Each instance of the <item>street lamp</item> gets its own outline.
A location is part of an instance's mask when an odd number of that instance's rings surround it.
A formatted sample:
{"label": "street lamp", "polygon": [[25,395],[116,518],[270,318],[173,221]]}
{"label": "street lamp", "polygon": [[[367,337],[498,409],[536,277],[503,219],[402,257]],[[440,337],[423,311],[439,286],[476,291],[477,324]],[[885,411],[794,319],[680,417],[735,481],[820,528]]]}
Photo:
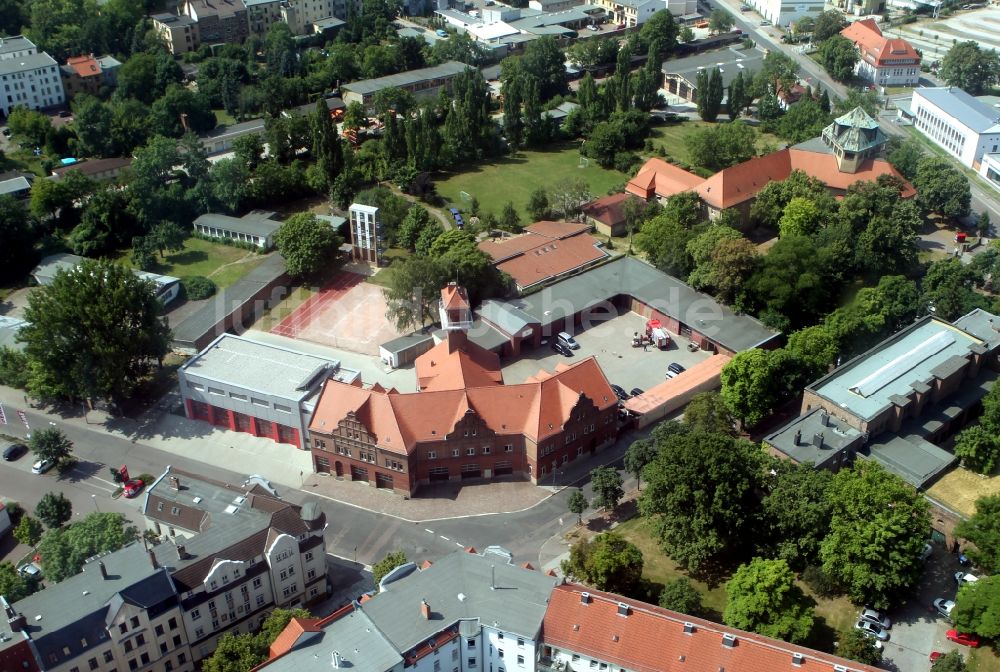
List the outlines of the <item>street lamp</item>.
{"label": "street lamp", "polygon": [[99,513],[101,512],[100,511],[96,497],[96,494],[92,494],[91,496],[95,507],[95,510]]}

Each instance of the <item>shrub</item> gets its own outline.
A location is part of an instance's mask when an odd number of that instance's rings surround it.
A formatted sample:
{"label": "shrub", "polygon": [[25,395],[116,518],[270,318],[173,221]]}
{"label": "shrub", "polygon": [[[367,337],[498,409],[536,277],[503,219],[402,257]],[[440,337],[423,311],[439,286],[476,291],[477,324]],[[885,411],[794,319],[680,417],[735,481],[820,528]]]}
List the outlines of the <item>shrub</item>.
{"label": "shrub", "polygon": [[841,593],[840,587],[834,578],[825,572],[818,566],[807,566],[803,572],[802,577],[803,581],[815,592],[822,597],[831,597]]}
{"label": "shrub", "polygon": [[189,300],[199,300],[206,299],[212,296],[216,293],[216,286],[214,282],[207,277],[199,276],[194,276],[187,279],[182,282],[186,295]]}

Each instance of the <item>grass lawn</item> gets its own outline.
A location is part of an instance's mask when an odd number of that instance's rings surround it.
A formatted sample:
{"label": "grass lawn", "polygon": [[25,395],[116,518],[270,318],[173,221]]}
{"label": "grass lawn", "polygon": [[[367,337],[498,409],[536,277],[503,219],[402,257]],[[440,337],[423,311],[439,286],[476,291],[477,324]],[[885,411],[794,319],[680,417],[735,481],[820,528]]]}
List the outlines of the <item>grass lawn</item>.
{"label": "grass lawn", "polygon": [[[714,588],[692,578],[670,558],[663,553],[655,540],[649,523],[640,516],[618,525],[615,530],[640,549],[644,556],[643,577],[654,583],[663,584],[682,577],[689,578],[701,595],[707,617],[720,622],[727,598],[724,582]],[[850,629],[859,610],[844,597],[830,599],[817,596],[803,582],[797,581],[800,588],[815,601],[816,624],[808,645],[821,650],[833,652],[838,633]]]}
{"label": "grass lawn", "polygon": [[[661,147],[668,157],[687,164],[691,164],[691,158],[687,148],[687,139],[700,130],[717,125],[702,121],[685,121],[685,122],[665,124],[654,126],[650,136],[655,147]],[[763,151],[768,148],[785,144],[781,139],[771,133],[760,133],[756,145],[758,151]]]}
{"label": "grass lawn", "polygon": [[992,647],[982,647],[982,648],[970,650],[967,660],[970,672],[1000,672],[1000,657]]}
{"label": "grass lawn", "polygon": [[[158,264],[151,271],[179,278],[183,280],[193,276],[208,276],[220,289],[231,285],[263,261],[264,256],[245,249],[215,243],[192,236],[185,241],[183,250],[167,254],[162,261],[157,254]],[[133,266],[129,254],[125,251],[120,260],[128,266]]]}
{"label": "grass lawn", "polygon": [[481,213],[491,212],[499,217],[506,202],[511,201],[520,213],[523,223],[528,221],[526,205],[532,192],[539,187],[548,187],[564,179],[582,179],[586,181],[592,194],[597,197],[607,194],[609,190],[625,183],[629,177],[617,171],[603,169],[591,159],[587,167],[580,168],[579,145],[567,144],[540,151],[522,151],[515,156],[467,166],[460,172],[442,175],[436,182],[437,192],[454,207],[467,210],[470,204],[461,200],[460,192],[464,191],[479,200]]}
{"label": "grass lawn", "polygon": [[954,469],[940,478],[927,492],[928,496],[967,516],[972,516],[975,512],[975,501],[981,497],[993,495],[1000,495],[1000,473],[995,473],[989,477],[984,477],[960,467]]}
{"label": "grass lawn", "polygon": [[237,120],[223,108],[212,110],[216,117],[218,125],[231,125],[237,123]]}

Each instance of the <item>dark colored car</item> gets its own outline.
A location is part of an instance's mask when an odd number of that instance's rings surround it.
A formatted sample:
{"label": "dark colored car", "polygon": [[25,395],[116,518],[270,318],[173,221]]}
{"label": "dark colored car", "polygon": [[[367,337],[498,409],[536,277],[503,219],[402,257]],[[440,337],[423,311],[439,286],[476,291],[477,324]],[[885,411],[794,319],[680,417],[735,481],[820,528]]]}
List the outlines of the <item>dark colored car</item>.
{"label": "dark colored car", "polygon": [[678,363],[674,362],[668,365],[666,376],[668,378],[672,378],[684,372],[687,369]]}
{"label": "dark colored car", "polygon": [[559,340],[553,339],[550,343],[553,350],[567,357],[571,357],[572,353],[571,349],[561,342]]}
{"label": "dark colored car", "polygon": [[634,397],[642,395],[645,391],[640,388],[636,387],[637,388],[633,388],[630,392],[630,395]]}
{"label": "dark colored car", "polygon": [[5,449],[3,453],[3,460],[8,461],[15,461],[28,451],[27,446],[23,444],[12,444]]}
{"label": "dark colored car", "polygon": [[610,386],[616,395],[620,400],[625,400],[631,397],[622,387],[615,384],[611,384]]}

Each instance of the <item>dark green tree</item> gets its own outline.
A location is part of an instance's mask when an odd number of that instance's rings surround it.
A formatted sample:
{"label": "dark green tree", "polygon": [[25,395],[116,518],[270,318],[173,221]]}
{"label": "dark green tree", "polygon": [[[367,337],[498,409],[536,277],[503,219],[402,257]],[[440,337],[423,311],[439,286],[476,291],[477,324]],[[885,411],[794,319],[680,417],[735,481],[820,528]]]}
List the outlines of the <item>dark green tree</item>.
{"label": "dark green tree", "polygon": [[113,262],[85,260],[76,270],[59,273],[51,285],[40,288],[30,295],[24,318],[30,323],[20,330],[19,339],[24,342],[31,369],[29,388],[34,395],[49,398],[103,399],[118,400],[129,397],[154,362],[160,363],[166,354],[169,341],[169,328],[159,315],[161,307],[151,282],[138,278],[131,270]]}
{"label": "dark green tree", "polygon": [[742,69],[731,82],[728,90],[727,105],[728,114],[731,121],[739,118],[743,111],[748,105],[748,95]]}
{"label": "dark green tree", "polygon": [[979,95],[1000,81],[1000,55],[994,49],[982,48],[980,44],[974,41],[964,41],[953,46],[943,58],[939,74],[948,85],[960,88],[972,95]]}
{"label": "dark green tree", "polygon": [[717,171],[748,160],[756,155],[757,130],[738,120],[702,129],[691,134],[686,141],[688,151],[694,164],[712,171]]}
{"label": "dark green tree", "polygon": [[664,272],[677,277],[686,278],[693,267],[693,261],[687,249],[688,242],[696,236],[692,228],[701,220],[701,204],[697,195],[692,192],[684,192],[669,199],[661,214],[644,222],[635,239],[636,248],[655,266]]}
{"label": "dark green tree", "polygon": [[[852,628],[841,634],[836,651],[837,655],[867,665],[878,666],[882,661],[882,649],[876,646],[876,640],[856,628]],[[931,670],[937,670],[933,666]]]}
{"label": "dark green tree", "polygon": [[707,391],[694,395],[685,408],[682,422],[693,430],[711,433],[735,435],[735,420],[729,408],[719,393],[714,391]]}
{"label": "dark green tree", "polygon": [[961,460],[962,466],[977,473],[990,476],[1000,461],[1000,441],[994,432],[981,425],[974,425],[963,430],[958,436],[955,442],[954,453]]}
{"label": "dark green tree", "polygon": [[598,535],[590,540],[582,540],[571,548],[569,558],[563,561],[561,568],[564,574],[575,577],[599,589],[628,595],[634,591],[641,579],[643,564],[642,552],[618,533],[610,532]]}
{"label": "dark green tree", "polygon": [[66,523],[72,518],[72,505],[69,499],[62,493],[50,492],[42,496],[35,508],[35,516],[44,523],[46,527],[50,529],[62,527]]}
{"label": "dark green tree", "polygon": [[335,125],[330,116],[325,100],[319,99],[311,120],[312,144],[312,153],[315,160],[316,172],[318,179],[317,190],[323,194],[328,194],[336,177],[344,170],[344,162],[343,147]]}
{"label": "dark green tree", "polygon": [[925,213],[934,212],[950,218],[963,217],[969,213],[971,197],[969,182],[965,175],[946,158],[935,156],[930,156],[920,160],[917,166],[917,173],[913,180],[914,186],[918,192],[917,200]]}
{"label": "dark green tree", "polygon": [[795,583],[795,575],[783,559],[772,560],[761,558],[755,558],[748,563],[740,566],[726,585],[727,599],[723,620],[727,625],[777,639],[798,643],[805,641],[810,635],[814,622],[814,611],[809,599]]}
{"label": "dark green tree", "polygon": [[970,632],[992,641],[1000,635],[1000,577],[992,576],[985,576],[974,582],[965,584],[959,589],[951,616],[952,623],[962,632]]}
{"label": "dark green tree", "polygon": [[40,539],[44,530],[41,522],[25,513],[12,532],[13,536],[21,543],[32,547],[36,545]]}
{"label": "dark green tree", "polygon": [[968,519],[959,522],[955,529],[955,535],[970,542],[974,545],[965,552],[980,569],[991,575],[1000,572],[1000,494],[979,498],[976,502],[976,513]]}
{"label": "dark green tree", "polygon": [[550,215],[549,203],[547,191],[544,187],[539,186],[533,190],[529,197],[529,200],[526,206],[529,215],[534,221],[538,221],[548,219]]}
{"label": "dark green tree", "polygon": [[29,576],[24,576],[19,573],[11,562],[0,562],[0,595],[3,595],[10,604],[20,601],[34,593],[41,587],[37,579]]}
{"label": "dark green tree", "polygon": [[276,247],[285,260],[289,273],[295,277],[314,278],[331,269],[336,263],[336,256],[343,241],[331,226],[311,213],[299,213],[288,218],[275,234],[274,238]]}
{"label": "dark green tree", "polygon": [[0,247],[0,281],[8,281],[18,277],[34,263],[35,257],[34,246],[35,236],[28,218],[28,212],[16,199],[8,195],[1,195],[0,200],[0,239],[3,243]]}
{"label": "dark green tree", "polygon": [[762,533],[758,539],[758,551],[766,557],[776,557],[787,561],[790,567],[799,571],[816,562],[819,555],[820,544],[828,531],[831,517],[831,506],[826,497],[833,477],[829,471],[815,469],[808,465],[799,465],[785,460],[772,466],[777,475],[765,479],[765,490],[761,503]]}
{"label": "dark green tree", "polygon": [[617,470],[612,467],[599,467],[592,470],[590,474],[591,484],[594,494],[592,505],[596,508],[614,510],[624,495],[623,480]]}
{"label": "dark green tree", "polygon": [[36,460],[52,462],[57,465],[69,459],[72,452],[73,444],[59,428],[46,428],[34,431],[28,444]]}
{"label": "dark green tree", "polygon": [[858,63],[860,56],[854,44],[846,38],[838,34],[829,38],[823,42],[819,53],[820,59],[829,74],[835,79],[842,82],[850,81],[854,73],[854,67]]}
{"label": "dark green tree", "polygon": [[53,582],[58,582],[79,573],[87,559],[99,553],[116,550],[138,538],[138,529],[132,525],[119,513],[93,513],[80,520],[64,528],[50,529],[44,534],[38,547],[38,552],[43,558],[43,567],[47,579]]}
{"label": "dark green tree", "polygon": [[699,616],[703,608],[701,595],[688,578],[680,577],[665,584],[659,596],[658,603],[660,607],[692,616]]}
{"label": "dark green tree", "polygon": [[715,67],[710,73],[704,68],[697,73],[697,106],[699,115],[703,121],[714,122],[718,116],[724,93],[720,69]]}
{"label": "dark green tree", "polygon": [[823,12],[815,18],[812,34],[812,41],[815,43],[821,43],[838,34],[846,25],[846,21],[842,13],[836,10],[828,10]]}
{"label": "dark green tree", "polygon": [[569,496],[567,502],[568,511],[578,516],[578,524],[582,524],[582,514],[586,511],[589,506],[589,503],[582,491],[579,489],[574,489]]}
{"label": "dark green tree", "polygon": [[890,141],[886,156],[891,165],[908,180],[914,180],[917,175],[919,163],[923,156],[923,151],[920,142],[915,138],[909,138],[901,142],[894,142]]}
{"label": "dark green tree", "polygon": [[820,546],[823,571],[840,582],[849,597],[857,604],[870,604],[876,608],[886,608],[918,581],[923,571],[921,552],[930,530],[929,505],[923,497],[898,477],[885,471],[877,462],[859,461],[850,469],[843,469],[835,475],[829,490],[829,499],[832,509],[830,530]]}
{"label": "dark green tree", "polygon": [[954,320],[976,308],[988,309],[989,303],[986,298],[973,289],[980,276],[974,268],[955,258],[949,258],[936,261],[929,266],[921,286],[924,305],[932,309],[935,315],[947,320]]}
{"label": "dark green tree", "polygon": [[[440,287],[445,278],[441,263],[435,259],[419,254],[394,264],[390,285],[383,290],[387,305],[387,317],[400,332],[422,328],[428,320],[433,320],[436,315],[435,304],[439,296]],[[418,241],[417,248],[421,247]]]}
{"label": "dark green tree", "polygon": [[712,10],[709,16],[709,29],[711,33],[718,34],[730,31],[734,25],[734,21],[731,14],[723,8],[717,8]]}
{"label": "dark green tree", "polygon": [[641,478],[643,470],[656,456],[656,448],[652,442],[647,439],[640,439],[631,443],[624,456],[624,466],[626,471],[636,477],[637,481],[637,489],[641,489]]}
{"label": "dark green tree", "polygon": [[521,230],[522,226],[520,217],[512,202],[508,201],[503,207],[500,218],[500,226],[504,231],[516,232]]}

